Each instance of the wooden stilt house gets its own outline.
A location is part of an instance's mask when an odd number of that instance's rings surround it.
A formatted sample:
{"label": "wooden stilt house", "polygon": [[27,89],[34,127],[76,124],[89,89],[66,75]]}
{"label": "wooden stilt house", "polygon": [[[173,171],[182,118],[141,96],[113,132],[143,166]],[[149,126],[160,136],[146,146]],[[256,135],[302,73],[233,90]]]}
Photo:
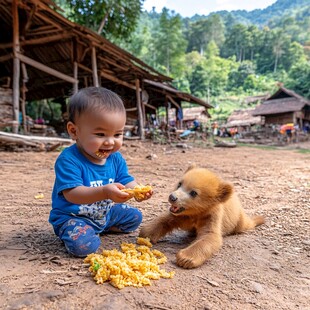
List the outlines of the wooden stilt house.
{"label": "wooden stilt house", "polygon": [[297,94],[293,91],[287,89],[281,86],[276,93],[272,95],[265,101],[260,105],[256,107],[252,114],[254,116],[260,116],[264,118],[264,123],[267,125],[282,125],[288,123],[292,123],[300,126],[298,127],[303,128],[305,122],[310,122],[310,101]]}
{"label": "wooden stilt house", "polygon": [[[26,120],[25,109],[25,102],[50,98],[65,98],[77,92],[79,88],[90,86],[101,86],[111,89],[122,97],[127,111],[139,120],[140,128],[144,125],[148,111],[154,112],[160,106],[168,107],[170,103],[176,106],[180,106],[182,101],[192,102],[210,108],[209,104],[193,96],[179,91],[171,86],[171,78],[161,74],[129,53],[113,44],[93,31],[82,26],[71,22],[57,12],[58,8],[52,0],[1,0],[0,5],[0,87],[12,89],[12,124],[13,132],[17,133],[20,123],[20,114],[22,114],[22,120]],[[141,138],[145,137],[142,129]],[[23,123],[25,133],[27,128]]]}

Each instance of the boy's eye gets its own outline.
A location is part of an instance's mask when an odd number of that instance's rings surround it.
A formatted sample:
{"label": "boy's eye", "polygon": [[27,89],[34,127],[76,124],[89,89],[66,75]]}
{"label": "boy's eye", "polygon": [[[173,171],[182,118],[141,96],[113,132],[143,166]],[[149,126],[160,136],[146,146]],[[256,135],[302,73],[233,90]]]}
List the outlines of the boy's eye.
{"label": "boy's eye", "polygon": [[124,134],[121,133],[117,133],[119,134],[115,134],[115,138],[116,136],[117,138],[122,136]]}
{"label": "boy's eye", "polygon": [[101,137],[105,136],[104,133],[97,133],[94,135]]}
{"label": "boy's eye", "polygon": [[193,190],[189,193],[190,195],[190,196],[194,198],[195,197],[199,194],[195,191]]}

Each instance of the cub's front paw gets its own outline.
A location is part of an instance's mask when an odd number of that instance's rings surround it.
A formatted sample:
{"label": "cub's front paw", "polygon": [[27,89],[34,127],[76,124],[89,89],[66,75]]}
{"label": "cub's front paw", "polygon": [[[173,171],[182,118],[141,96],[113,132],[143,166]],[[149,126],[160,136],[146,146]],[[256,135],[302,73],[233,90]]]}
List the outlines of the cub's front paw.
{"label": "cub's front paw", "polygon": [[149,226],[145,226],[141,228],[139,235],[139,237],[145,238],[149,238],[151,242],[151,243],[155,244],[159,240],[159,236],[160,237],[157,230]]}
{"label": "cub's front paw", "polygon": [[183,249],[178,252],[176,256],[176,262],[178,266],[188,269],[193,268],[195,268],[201,265],[204,261],[204,260],[202,261],[198,258],[200,257],[195,257],[192,252],[186,249]]}

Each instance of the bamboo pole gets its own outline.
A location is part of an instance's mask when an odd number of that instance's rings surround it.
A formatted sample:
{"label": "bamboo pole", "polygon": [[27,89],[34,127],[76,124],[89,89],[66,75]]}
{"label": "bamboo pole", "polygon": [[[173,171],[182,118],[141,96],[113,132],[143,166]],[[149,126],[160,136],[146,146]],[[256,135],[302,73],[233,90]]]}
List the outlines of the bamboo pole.
{"label": "bamboo pole", "polygon": [[73,71],[74,77],[77,81],[77,82],[73,83],[73,94],[76,94],[78,91],[78,64],[76,61],[74,61],[73,66]]}
{"label": "bamboo pole", "polygon": [[144,105],[156,111],[157,111],[157,108],[154,106],[150,104],[144,102],[143,105]]}
{"label": "bamboo pole", "polygon": [[54,76],[70,83],[75,83],[79,81],[72,77],[58,71],[49,67],[30,58],[20,53],[16,53],[17,58],[23,62],[40,70]]}
{"label": "bamboo pole", "polygon": [[12,0],[12,7],[13,29],[13,52],[14,56],[13,61],[13,92],[12,96],[13,106],[13,117],[14,123],[13,121],[12,129],[13,133],[18,133],[19,123],[19,109],[20,89],[19,85],[20,75],[20,61],[16,54],[20,51],[19,38],[19,27],[18,4],[18,0]]}
{"label": "bamboo pole", "polygon": [[144,121],[142,111],[141,100],[140,83],[139,79],[137,79],[135,80],[136,90],[137,103],[138,113],[138,118],[140,130],[140,132],[139,134],[141,139],[144,140]]}
{"label": "bamboo pole", "polygon": [[[33,45],[43,45],[50,42],[60,41],[60,40],[72,38],[73,34],[68,32],[61,33],[63,34],[50,35],[44,38],[40,38],[27,40],[24,40],[20,42],[20,46],[23,46],[28,45],[26,46]],[[14,45],[11,43],[3,43],[1,44],[0,45],[0,49],[3,49],[10,48]]]}
{"label": "bamboo pole", "polygon": [[[136,86],[122,80],[118,79],[118,78],[107,73],[102,71],[100,71],[100,76],[124,86],[125,86],[131,89],[136,90]],[[78,66],[79,67],[85,71],[91,73],[92,71],[92,70],[85,66],[79,63]]]}
{"label": "bamboo pole", "polygon": [[10,54],[4,55],[0,57],[0,63],[3,62],[5,62],[6,61],[14,58],[14,56],[11,52]]}
{"label": "bamboo pole", "polygon": [[[116,77],[106,73],[106,72],[101,71],[100,74],[103,77],[107,79],[117,83],[121,85],[125,86],[131,89],[136,90],[136,86],[135,86]],[[140,87],[139,90],[141,90]]]}
{"label": "bamboo pole", "polygon": [[76,94],[78,91],[78,82],[79,84],[78,77],[78,47],[77,40],[74,38],[72,41],[72,46],[71,57],[73,61],[73,77],[78,81],[74,83],[73,84],[73,94]]}
{"label": "bamboo pole", "polygon": [[97,87],[99,86],[98,77],[97,66],[96,51],[95,47],[92,47],[92,66],[93,80],[93,84],[96,88]]}
{"label": "bamboo pole", "polygon": [[171,96],[167,95],[168,100],[172,103],[179,109],[182,108],[180,106]]}
{"label": "bamboo pole", "polygon": [[172,103],[177,107],[176,112],[176,119],[177,127],[179,127],[179,129],[183,129],[183,120],[181,119],[178,121],[177,117],[179,109],[181,109],[181,107],[171,96],[167,95],[167,97],[171,103]]}
{"label": "bamboo pole", "polygon": [[168,142],[171,142],[170,136],[169,123],[169,115],[168,100],[167,96],[165,96],[165,101],[166,117],[166,129]]}
{"label": "bamboo pole", "polygon": [[26,66],[23,62],[21,65],[22,71],[22,77],[23,75],[22,84],[22,103],[21,107],[22,111],[23,127],[24,133],[28,133],[27,123],[26,118],[26,106],[25,108],[26,102],[26,94],[27,90],[26,83],[27,83],[29,79],[27,71]]}

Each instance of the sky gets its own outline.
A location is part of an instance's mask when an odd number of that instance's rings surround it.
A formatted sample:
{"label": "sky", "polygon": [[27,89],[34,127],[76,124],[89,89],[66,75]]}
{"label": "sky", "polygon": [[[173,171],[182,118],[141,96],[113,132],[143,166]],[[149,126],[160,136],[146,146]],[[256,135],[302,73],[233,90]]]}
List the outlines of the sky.
{"label": "sky", "polygon": [[174,10],[177,14],[178,13],[183,17],[191,17],[196,14],[201,15],[207,15],[212,12],[223,10],[231,11],[234,10],[244,10],[251,11],[255,9],[263,9],[271,5],[277,1],[275,0],[258,0],[254,1],[248,0],[145,0],[144,5],[144,10],[151,11],[153,7],[155,7],[155,11],[159,13],[161,12],[163,7],[167,7],[170,11]]}

